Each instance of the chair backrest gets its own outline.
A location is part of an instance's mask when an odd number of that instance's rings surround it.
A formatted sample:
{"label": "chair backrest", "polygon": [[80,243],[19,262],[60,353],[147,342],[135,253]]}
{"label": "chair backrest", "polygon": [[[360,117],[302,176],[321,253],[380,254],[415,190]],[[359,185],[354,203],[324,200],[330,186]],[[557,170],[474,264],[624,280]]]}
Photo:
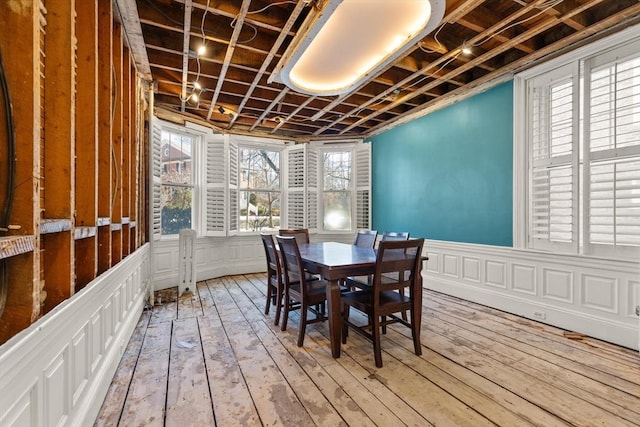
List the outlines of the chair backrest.
{"label": "chair backrest", "polygon": [[278,255],[273,237],[271,234],[261,233],[261,237],[265,251],[266,258],[267,262],[267,272],[269,276],[273,276],[280,277],[281,273],[281,269]]}
{"label": "chair backrest", "polygon": [[284,270],[285,284],[288,288],[292,284],[300,282],[301,293],[304,295],[306,286],[306,274],[301,259],[297,241],[295,236],[285,236],[277,235],[276,239],[280,248],[280,253]]}
{"label": "chair backrest", "polygon": [[355,246],[365,247],[369,248],[373,248],[376,241],[377,235],[377,230],[359,230],[356,235],[354,243]]}
{"label": "chair backrest", "polygon": [[408,240],[410,236],[410,232],[384,232],[382,236],[382,241],[393,241],[404,240]]}
{"label": "chair backrest", "polygon": [[422,251],[424,243],[424,238],[404,240],[391,240],[381,241],[378,248],[376,263],[376,267],[373,280],[374,298],[378,300],[380,292],[405,288],[411,288],[409,295],[414,296],[414,292],[419,291],[414,285],[420,270],[420,265],[422,258]]}
{"label": "chair backrest", "polygon": [[294,236],[298,244],[298,245],[308,243],[310,242],[309,237],[309,233],[308,229],[280,229],[277,235],[286,236]]}

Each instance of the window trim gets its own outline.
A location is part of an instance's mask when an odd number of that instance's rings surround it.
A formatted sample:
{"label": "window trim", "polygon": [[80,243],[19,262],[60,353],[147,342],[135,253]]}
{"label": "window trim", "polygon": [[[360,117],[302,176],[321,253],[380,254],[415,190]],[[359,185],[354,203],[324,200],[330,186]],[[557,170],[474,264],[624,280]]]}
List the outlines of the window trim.
{"label": "window trim", "polygon": [[[354,144],[334,144],[322,146],[319,151],[321,161],[319,165],[320,169],[319,173],[322,181],[318,189],[318,230],[323,233],[330,234],[352,234],[356,230],[356,188],[355,177],[356,149]],[[324,214],[324,194],[328,192],[339,193],[348,193],[350,197],[350,230],[326,230],[324,226],[325,219]],[[349,182],[349,186],[348,190],[325,190],[325,173],[324,154],[329,153],[337,153],[339,152],[347,152],[351,154],[351,160]]]}
{"label": "window trim", "polygon": [[[161,190],[162,186],[183,187],[188,187],[192,189],[191,222],[191,228],[195,230],[199,236],[204,233],[204,228],[202,224],[201,201],[202,193],[204,167],[202,167],[201,161],[205,158],[203,151],[205,148],[208,128],[187,122],[186,126],[180,126],[157,118],[160,129],[160,134],[164,131],[176,134],[186,135],[193,138],[191,169],[192,180],[191,184],[166,184],[161,181],[158,184]],[[178,233],[174,234],[162,234],[161,230],[158,239],[163,240],[173,240],[178,238]],[[158,150],[162,145],[162,140],[160,138]],[[159,167],[163,168],[161,162]]]}

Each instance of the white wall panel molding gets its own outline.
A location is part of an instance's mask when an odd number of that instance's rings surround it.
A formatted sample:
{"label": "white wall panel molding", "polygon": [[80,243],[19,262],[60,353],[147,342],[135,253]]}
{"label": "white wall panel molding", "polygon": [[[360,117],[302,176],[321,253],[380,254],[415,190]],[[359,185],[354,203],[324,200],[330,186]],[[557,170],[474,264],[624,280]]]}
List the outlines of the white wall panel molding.
{"label": "white wall panel molding", "polygon": [[[423,270],[424,287],[543,322],[635,349],[639,348],[638,320],[634,313],[636,301],[640,301],[640,262],[612,260],[603,258],[556,254],[502,247],[430,240],[425,243],[425,253],[430,258]],[[461,266],[461,274],[457,274],[453,266]],[[476,276],[476,259],[480,269]]]}
{"label": "white wall panel molding", "polygon": [[143,309],[150,284],[150,245],[146,244],[133,253],[26,329],[12,338],[0,347],[0,425],[6,427],[75,425],[80,426],[92,425],[104,398],[125,348]]}

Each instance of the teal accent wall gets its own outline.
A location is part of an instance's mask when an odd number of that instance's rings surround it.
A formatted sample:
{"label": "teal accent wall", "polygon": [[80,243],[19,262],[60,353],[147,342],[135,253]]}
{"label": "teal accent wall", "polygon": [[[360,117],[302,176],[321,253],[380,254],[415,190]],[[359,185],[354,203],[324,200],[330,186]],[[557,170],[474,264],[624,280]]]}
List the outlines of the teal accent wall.
{"label": "teal accent wall", "polygon": [[372,138],[372,228],[380,232],[409,230],[412,236],[438,240],[506,246],[512,246],[513,132],[513,82],[507,82],[450,106],[396,127]]}

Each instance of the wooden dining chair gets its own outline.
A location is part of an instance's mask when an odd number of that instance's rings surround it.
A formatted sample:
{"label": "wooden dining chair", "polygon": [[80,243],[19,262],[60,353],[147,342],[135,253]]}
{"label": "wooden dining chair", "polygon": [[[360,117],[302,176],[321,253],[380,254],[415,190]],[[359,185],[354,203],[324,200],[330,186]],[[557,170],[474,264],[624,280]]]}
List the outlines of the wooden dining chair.
{"label": "wooden dining chair", "polygon": [[[302,244],[306,244],[310,243],[309,234],[308,229],[305,228],[301,229],[281,229],[278,231],[278,235],[287,236],[294,236],[298,245]],[[318,276],[313,274],[307,273],[307,280],[310,281],[314,280],[318,280],[321,278]]]}
{"label": "wooden dining chair", "polygon": [[378,232],[375,230],[359,230],[357,233],[353,244],[356,246],[371,248],[374,248],[377,237]]}
{"label": "wooden dining chair", "polygon": [[410,232],[390,232],[386,231],[388,232],[384,232],[382,236],[381,241],[387,241],[391,240],[395,241],[400,240],[408,240],[410,237]]}
{"label": "wooden dining chair", "polygon": [[276,249],[274,240],[272,234],[261,233],[261,237],[265,251],[267,266],[267,291],[265,313],[268,316],[271,304],[275,304],[276,310],[274,324],[278,326],[282,308],[282,304],[284,287],[283,278],[280,260]]}
{"label": "wooden dining chair", "polygon": [[298,245],[305,243],[310,243],[309,232],[305,227],[301,229],[280,229],[278,232],[279,235],[286,236],[295,236]]}
{"label": "wooden dining chair", "polygon": [[[393,323],[400,323],[410,328],[416,356],[422,354],[420,338],[422,303],[422,282],[420,276],[424,238],[408,240],[394,241],[389,240],[380,242],[376,258],[375,272],[370,290],[359,290],[343,293],[341,297],[343,312],[342,342],[346,343],[349,328],[372,340],[376,367],[382,367],[381,343],[381,331],[386,334],[386,326]],[[350,310],[352,306],[367,316],[367,325],[355,323],[350,317]],[[409,311],[409,319],[405,320],[395,314]],[[389,277],[395,277],[397,280],[390,280]]]}
{"label": "wooden dining chair", "polygon": [[[275,237],[279,245],[284,273],[284,289],[282,331],[286,330],[290,311],[300,308],[300,319],[298,340],[297,345],[302,347],[307,325],[327,320],[326,311],[326,287],[330,285],[324,280],[317,280],[309,281],[301,259],[297,241],[294,236],[283,236],[279,235]],[[316,316],[312,319],[307,319],[309,310]]]}
{"label": "wooden dining chair", "polygon": [[[357,288],[362,289],[370,289],[371,287],[373,276],[369,275],[370,276],[359,276],[349,277],[345,279],[344,286],[353,289]],[[382,236],[381,241],[405,241],[409,239],[410,233],[408,232],[384,232]],[[374,241],[375,244],[375,238]]]}

